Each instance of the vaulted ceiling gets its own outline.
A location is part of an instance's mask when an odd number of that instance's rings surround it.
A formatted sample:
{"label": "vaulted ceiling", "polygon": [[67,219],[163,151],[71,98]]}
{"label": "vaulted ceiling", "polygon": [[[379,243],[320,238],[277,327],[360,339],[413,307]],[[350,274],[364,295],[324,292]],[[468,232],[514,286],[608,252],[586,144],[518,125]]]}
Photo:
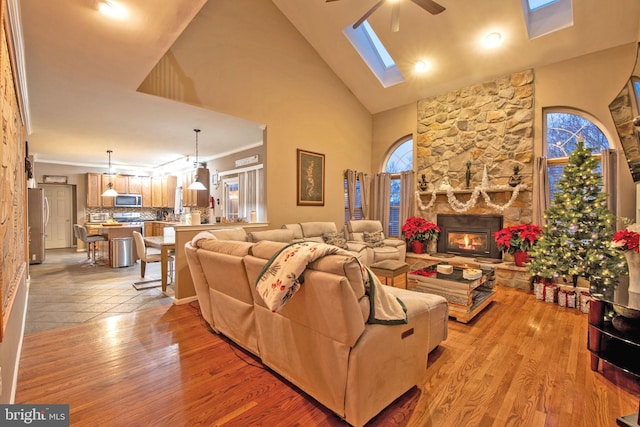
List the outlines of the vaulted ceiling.
{"label": "vaulted ceiling", "polygon": [[[193,147],[195,126],[203,128],[199,136],[200,155],[203,160],[242,147],[253,146],[262,140],[262,124],[252,122],[137,92],[137,88],[202,7],[212,7],[217,0],[163,0],[161,8],[157,0],[118,0],[130,11],[127,21],[108,21],[96,12],[97,0],[70,0],[56,1],[16,0],[20,8],[28,99],[29,146],[37,161],[104,167],[107,161],[106,149],[112,149],[114,165],[152,168],[185,155],[177,146]],[[391,31],[391,5],[385,3],[370,16],[369,22],[396,62],[406,81],[387,88],[383,88],[342,32],[373,6],[378,0],[271,0],[367,109],[373,114],[461,87],[513,72],[536,67],[635,41],[638,36],[640,4],[637,0],[573,0],[574,24],[565,29],[529,40],[521,0],[486,0],[478,1],[438,0],[447,9],[439,15],[431,15],[414,3],[404,0],[399,9],[399,32]],[[501,46],[488,50],[481,47],[481,39],[490,31],[500,31],[504,39]],[[423,74],[413,73],[414,63],[422,58],[431,62],[431,70]]]}

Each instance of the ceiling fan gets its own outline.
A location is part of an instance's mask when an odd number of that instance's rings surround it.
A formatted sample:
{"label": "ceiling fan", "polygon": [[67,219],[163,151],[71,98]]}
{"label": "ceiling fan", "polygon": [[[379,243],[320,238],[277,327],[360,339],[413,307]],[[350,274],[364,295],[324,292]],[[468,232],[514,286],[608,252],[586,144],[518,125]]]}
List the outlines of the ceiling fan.
{"label": "ceiling fan", "polygon": [[[370,15],[386,2],[392,2],[392,11],[391,28],[393,32],[399,31],[399,18],[400,0],[380,0],[359,19],[352,25],[353,29],[357,29]],[[414,3],[421,7],[428,12],[434,15],[436,15],[444,11],[446,8],[432,0],[410,0]],[[328,2],[339,1],[337,0],[325,0]]]}

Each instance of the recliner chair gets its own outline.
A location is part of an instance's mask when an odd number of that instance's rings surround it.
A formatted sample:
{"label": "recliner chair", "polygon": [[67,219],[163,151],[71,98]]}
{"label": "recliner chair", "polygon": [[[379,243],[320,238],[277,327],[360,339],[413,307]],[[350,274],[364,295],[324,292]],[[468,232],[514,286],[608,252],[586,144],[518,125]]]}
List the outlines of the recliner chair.
{"label": "recliner chair", "polygon": [[349,220],[345,225],[348,241],[368,244],[370,249],[373,253],[372,258],[372,264],[381,261],[390,259],[404,262],[406,253],[406,245],[405,241],[397,238],[389,238],[384,236],[382,224],[379,220]]}

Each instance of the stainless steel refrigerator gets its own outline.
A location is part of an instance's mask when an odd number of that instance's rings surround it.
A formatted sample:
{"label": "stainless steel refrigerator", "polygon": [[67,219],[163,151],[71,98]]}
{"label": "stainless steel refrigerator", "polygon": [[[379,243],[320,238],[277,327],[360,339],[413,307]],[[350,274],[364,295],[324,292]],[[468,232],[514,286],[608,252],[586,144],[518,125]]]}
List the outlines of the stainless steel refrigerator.
{"label": "stainless steel refrigerator", "polygon": [[40,188],[30,188],[28,191],[28,216],[29,238],[29,264],[38,264],[44,262],[45,258],[45,249],[46,227],[48,220],[49,213],[47,200],[44,194],[44,189]]}

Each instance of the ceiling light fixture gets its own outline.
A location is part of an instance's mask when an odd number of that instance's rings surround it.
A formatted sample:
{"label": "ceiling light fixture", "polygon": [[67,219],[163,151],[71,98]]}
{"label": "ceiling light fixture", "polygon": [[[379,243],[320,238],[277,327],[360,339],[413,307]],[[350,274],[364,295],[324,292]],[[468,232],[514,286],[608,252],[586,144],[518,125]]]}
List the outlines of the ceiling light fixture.
{"label": "ceiling light fixture", "polygon": [[197,172],[198,170],[199,165],[198,156],[198,135],[200,131],[200,129],[194,129],[195,134],[196,136],[195,141],[196,139],[196,159],[195,163],[196,173],[194,177],[194,180],[188,187],[189,190],[206,190],[206,187],[202,184],[204,183],[199,182],[199,177]]}
{"label": "ceiling light fixture", "polygon": [[119,3],[112,0],[103,0],[98,3],[98,9],[102,14],[111,18],[118,19],[123,19],[127,17],[127,12],[125,8]]}
{"label": "ceiling light fixture", "polygon": [[421,60],[417,62],[416,63],[414,67],[414,71],[418,73],[423,73],[427,72],[431,69],[431,65],[429,61],[425,60]]}
{"label": "ceiling light fixture", "polygon": [[102,193],[103,198],[104,197],[114,197],[118,195],[117,191],[113,188],[113,184],[111,181],[111,156],[112,150],[107,150],[108,155],[109,159],[109,168],[108,173],[109,177],[109,181],[107,185],[107,190]]}
{"label": "ceiling light fixture", "polygon": [[502,35],[498,32],[491,32],[484,37],[484,41],[483,43],[485,47],[490,48],[494,48],[498,46],[502,43]]}

